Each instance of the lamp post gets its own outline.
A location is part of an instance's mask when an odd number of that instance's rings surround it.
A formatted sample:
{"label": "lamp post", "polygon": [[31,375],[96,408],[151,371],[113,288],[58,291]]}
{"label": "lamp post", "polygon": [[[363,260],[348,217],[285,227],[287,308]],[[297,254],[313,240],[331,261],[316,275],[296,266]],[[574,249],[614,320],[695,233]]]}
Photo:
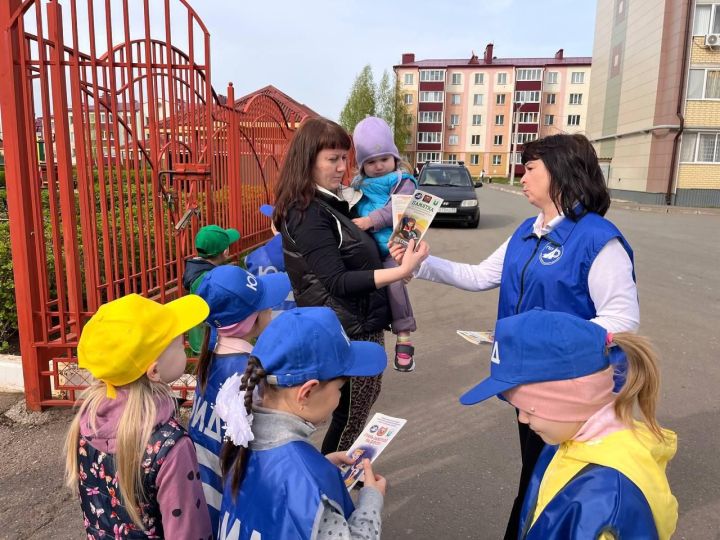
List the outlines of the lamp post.
{"label": "lamp post", "polygon": [[[524,102],[520,102],[516,110],[512,111],[511,121],[515,124],[511,126],[511,147],[510,166],[509,181],[510,185],[514,185],[515,170],[515,158],[517,145],[518,123],[518,115],[525,103]],[[514,103],[512,108],[514,109]]]}

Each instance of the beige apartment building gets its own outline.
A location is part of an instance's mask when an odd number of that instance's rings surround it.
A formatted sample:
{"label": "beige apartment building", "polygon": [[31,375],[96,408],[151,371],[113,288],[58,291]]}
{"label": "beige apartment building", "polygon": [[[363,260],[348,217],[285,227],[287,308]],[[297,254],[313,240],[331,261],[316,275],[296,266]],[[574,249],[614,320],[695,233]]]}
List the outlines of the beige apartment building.
{"label": "beige apartment building", "polygon": [[614,196],[641,202],[687,206],[720,206],[720,0],[598,0],[587,133],[594,142]]}
{"label": "beige apartment building", "polygon": [[550,134],[585,132],[591,79],[591,59],[587,57],[565,57],[562,48],[552,58],[497,58],[495,54],[492,42],[486,46],[482,58],[474,54],[465,59],[436,59],[416,60],[413,53],[403,54],[401,63],[394,67],[410,113],[406,119],[412,131],[401,151],[412,164],[434,161],[464,161],[473,176],[508,176],[512,167],[516,175],[524,174],[519,158],[525,143]]}

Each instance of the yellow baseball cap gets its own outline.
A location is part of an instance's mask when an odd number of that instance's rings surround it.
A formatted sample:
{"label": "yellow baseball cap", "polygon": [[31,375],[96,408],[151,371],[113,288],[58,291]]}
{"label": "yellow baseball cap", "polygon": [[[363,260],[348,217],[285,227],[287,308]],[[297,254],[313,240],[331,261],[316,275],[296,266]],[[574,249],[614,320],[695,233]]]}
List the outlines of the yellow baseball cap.
{"label": "yellow baseball cap", "polygon": [[131,294],[102,305],[84,327],[78,345],[78,366],[87,370],[97,379],[106,383],[108,398],[116,398],[115,387],[126,385],[140,378],[175,338],[207,319],[209,311],[207,303],[197,295],[187,295],[166,304],[161,304],[137,294]]}

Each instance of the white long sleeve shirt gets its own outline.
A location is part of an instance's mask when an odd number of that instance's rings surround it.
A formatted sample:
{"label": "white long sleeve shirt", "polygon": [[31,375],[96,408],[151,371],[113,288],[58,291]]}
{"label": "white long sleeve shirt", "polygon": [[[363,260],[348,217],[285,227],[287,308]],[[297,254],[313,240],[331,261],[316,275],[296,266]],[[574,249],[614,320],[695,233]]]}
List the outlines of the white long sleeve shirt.
{"label": "white long sleeve shirt", "polygon": [[[614,238],[602,248],[591,265],[588,277],[589,292],[596,309],[597,316],[590,320],[605,328],[608,332],[637,331],[640,320],[637,287],[633,277],[633,265],[627,253],[618,239]],[[467,291],[481,291],[493,289],[500,285],[506,250],[509,238],[484,261],[476,265],[455,262],[432,256],[425,260],[415,275],[417,278],[450,285]],[[547,225],[543,226],[544,217],[541,212],[533,225],[533,233],[539,237],[552,231],[565,217],[561,215],[554,218]]]}

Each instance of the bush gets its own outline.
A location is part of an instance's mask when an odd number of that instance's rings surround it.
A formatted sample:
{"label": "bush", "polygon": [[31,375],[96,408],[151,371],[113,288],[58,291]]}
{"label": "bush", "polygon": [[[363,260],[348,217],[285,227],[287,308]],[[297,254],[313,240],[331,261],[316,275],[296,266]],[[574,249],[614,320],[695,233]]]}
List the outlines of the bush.
{"label": "bush", "polygon": [[9,347],[9,340],[17,331],[17,316],[14,290],[13,264],[10,246],[10,242],[9,221],[0,217],[0,352],[6,351]]}

